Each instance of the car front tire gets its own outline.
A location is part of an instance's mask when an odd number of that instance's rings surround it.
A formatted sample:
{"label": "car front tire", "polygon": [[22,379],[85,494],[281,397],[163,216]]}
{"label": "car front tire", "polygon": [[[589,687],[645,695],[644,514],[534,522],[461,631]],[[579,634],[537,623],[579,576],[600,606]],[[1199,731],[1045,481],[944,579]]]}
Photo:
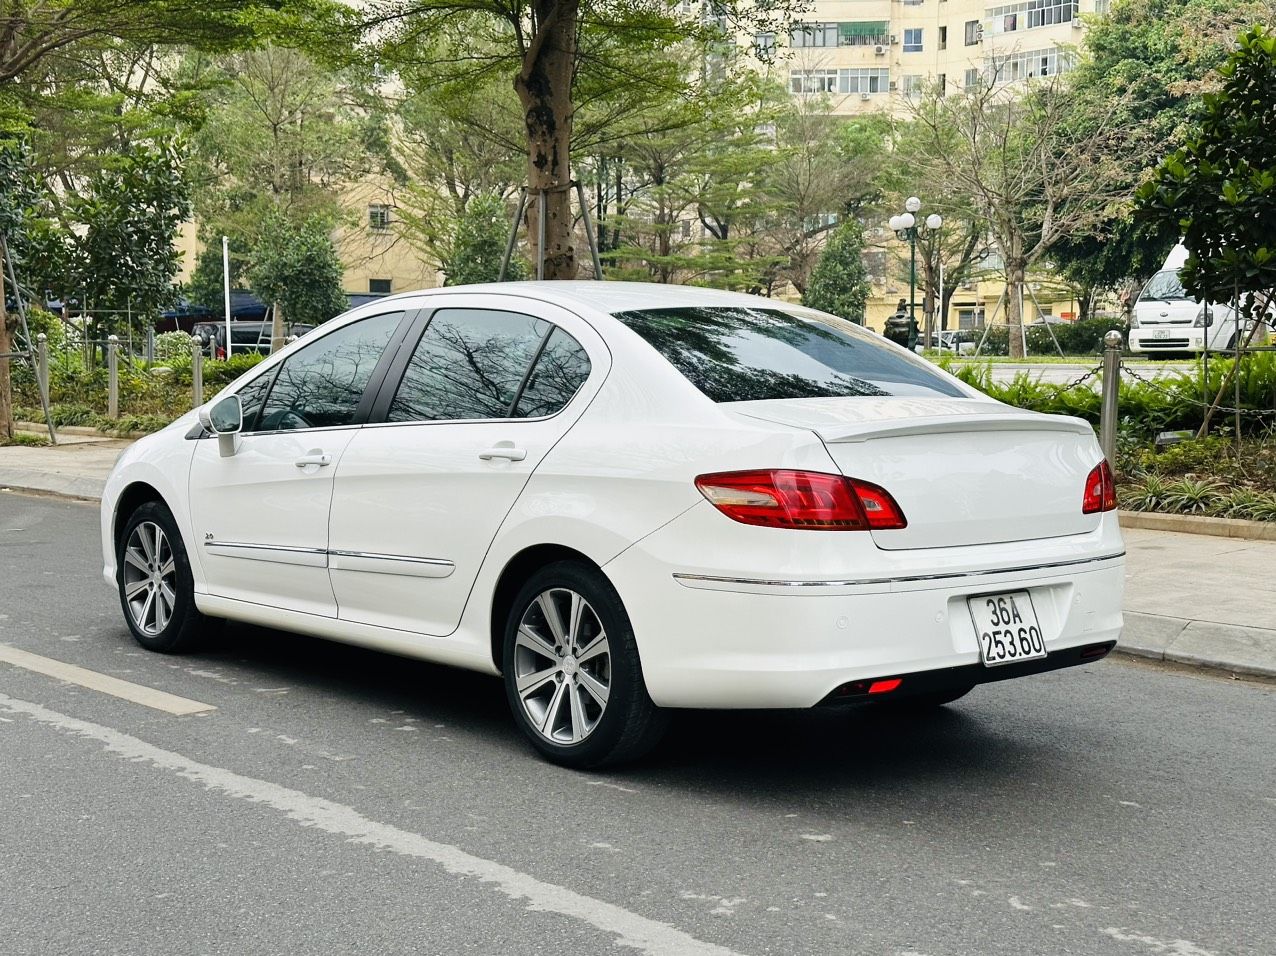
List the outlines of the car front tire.
{"label": "car front tire", "polygon": [[667,727],[667,715],[650,700],[643,678],[633,629],[619,596],[603,573],[581,562],[565,561],[551,564],[532,575],[518,593],[505,626],[502,664],[507,697],[517,725],[535,749],[552,762],[580,769],[594,769],[639,759],[657,743]]}
{"label": "car front tire", "polygon": [[175,520],[167,507],[157,500],[140,505],[128,518],[117,541],[117,584],[125,619],[134,638],[143,648],[160,653],[182,653],[195,647],[205,635],[212,622],[199,612],[194,603],[193,578],[187,553]]}

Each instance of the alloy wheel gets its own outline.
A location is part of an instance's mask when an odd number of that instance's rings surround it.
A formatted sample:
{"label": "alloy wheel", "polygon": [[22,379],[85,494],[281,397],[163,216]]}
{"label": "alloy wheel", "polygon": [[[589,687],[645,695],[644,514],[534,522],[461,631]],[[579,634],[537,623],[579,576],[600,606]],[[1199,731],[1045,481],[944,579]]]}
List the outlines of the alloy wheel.
{"label": "alloy wheel", "polygon": [[155,636],[164,631],[172,617],[176,601],[176,562],[170,543],[161,527],[152,521],[138,523],[130,535],[123,553],[123,592],[133,622],[137,629],[148,636]]}
{"label": "alloy wheel", "polygon": [[595,730],[605,710],[611,688],[611,653],[608,637],[597,613],[579,593],[565,588],[553,588],[542,592],[527,606],[517,627],[513,659],[517,693],[526,719],[539,735],[557,745],[573,745],[583,741]]}

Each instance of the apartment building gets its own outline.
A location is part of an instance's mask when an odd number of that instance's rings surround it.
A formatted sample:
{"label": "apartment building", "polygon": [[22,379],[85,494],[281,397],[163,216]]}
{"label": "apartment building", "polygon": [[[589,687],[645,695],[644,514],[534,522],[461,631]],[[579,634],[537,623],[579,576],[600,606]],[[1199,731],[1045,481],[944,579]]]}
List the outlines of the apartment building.
{"label": "apartment building", "polygon": [[775,50],[780,71],[794,95],[832,95],[837,113],[845,115],[880,111],[905,112],[909,95],[917,95],[926,85],[937,83],[952,91],[978,83],[1003,84],[1067,71],[1087,15],[1106,13],[1110,0],[1027,0],[992,4],[977,0],[817,0],[787,38],[764,33],[755,37],[759,48]]}

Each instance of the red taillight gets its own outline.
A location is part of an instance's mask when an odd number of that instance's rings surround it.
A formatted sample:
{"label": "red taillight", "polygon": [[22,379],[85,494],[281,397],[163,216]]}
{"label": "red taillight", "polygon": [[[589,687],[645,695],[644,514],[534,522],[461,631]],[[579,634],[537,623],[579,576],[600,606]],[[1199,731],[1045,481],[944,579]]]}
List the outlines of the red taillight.
{"label": "red taillight", "polygon": [[843,531],[905,528],[907,523],[901,510],[889,493],[876,485],[832,474],[787,470],[755,470],[701,475],[696,480],[696,486],[713,505],[729,517],[742,523],[774,528]]}
{"label": "red taillight", "polygon": [[903,679],[895,678],[893,679],[878,680],[871,683],[868,689],[869,694],[887,693],[896,689],[901,685]]}
{"label": "red taillight", "polygon": [[1086,480],[1082,510],[1085,515],[1115,510],[1117,506],[1114,478],[1108,461],[1104,459],[1089,474]]}

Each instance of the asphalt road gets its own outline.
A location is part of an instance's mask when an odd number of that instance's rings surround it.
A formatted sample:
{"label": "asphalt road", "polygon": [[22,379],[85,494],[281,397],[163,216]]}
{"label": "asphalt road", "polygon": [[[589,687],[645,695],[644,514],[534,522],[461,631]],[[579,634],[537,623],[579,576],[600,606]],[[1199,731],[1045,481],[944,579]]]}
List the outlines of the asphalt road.
{"label": "asphalt road", "polygon": [[868,954],[958,956],[1273,954],[1276,941],[1276,688],[1117,660],[986,688],[924,719],[877,713],[679,714],[670,740],[643,766],[605,775],[568,772],[537,761],[514,733],[497,680],[256,628],[233,627],[207,652],[179,659],[148,654],[134,645],[99,574],[94,507],[0,493],[0,643],[217,707],[182,717],[0,662],[0,953],[131,953]]}

